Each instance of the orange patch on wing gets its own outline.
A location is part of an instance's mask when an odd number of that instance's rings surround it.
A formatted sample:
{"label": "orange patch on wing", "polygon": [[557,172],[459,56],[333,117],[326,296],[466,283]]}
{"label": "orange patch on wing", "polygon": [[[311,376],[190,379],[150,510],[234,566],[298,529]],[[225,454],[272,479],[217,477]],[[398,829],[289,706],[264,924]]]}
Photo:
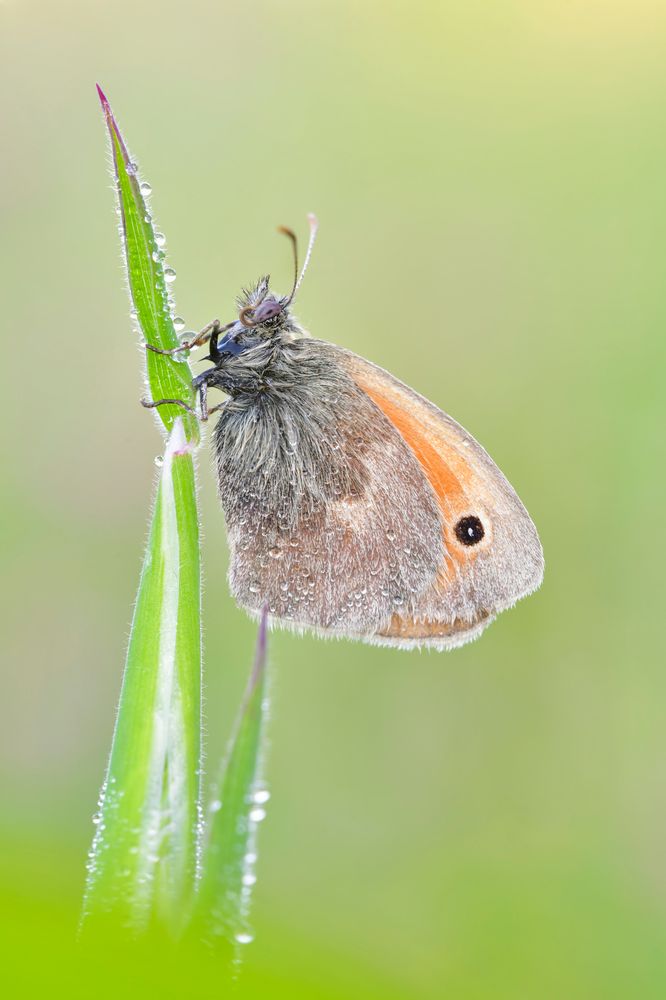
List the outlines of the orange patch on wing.
{"label": "orange patch on wing", "polygon": [[446,522],[451,519],[451,511],[464,508],[465,493],[461,479],[433,446],[418,418],[379,393],[373,388],[363,383],[357,378],[358,383],[396,428],[417,459],[434,491],[444,518],[444,546],[446,554],[445,563],[441,568],[437,579],[438,583],[445,585],[453,571],[453,560],[463,565],[469,558],[469,554],[463,552],[447,538]]}
{"label": "orange patch on wing", "polygon": [[457,619],[449,623],[438,621],[426,620],[419,621],[412,618],[403,618],[397,614],[393,614],[389,627],[376,634],[383,637],[410,639],[430,639],[450,637],[469,630],[485,621],[490,615],[486,612],[482,612],[473,622]]}
{"label": "orange patch on wing", "polygon": [[399,406],[385,398],[369,387],[364,385],[363,389],[394,425],[417,458],[433,488],[443,511],[445,503],[463,497],[463,488],[460,480],[428,440],[421,425],[415,417]]}

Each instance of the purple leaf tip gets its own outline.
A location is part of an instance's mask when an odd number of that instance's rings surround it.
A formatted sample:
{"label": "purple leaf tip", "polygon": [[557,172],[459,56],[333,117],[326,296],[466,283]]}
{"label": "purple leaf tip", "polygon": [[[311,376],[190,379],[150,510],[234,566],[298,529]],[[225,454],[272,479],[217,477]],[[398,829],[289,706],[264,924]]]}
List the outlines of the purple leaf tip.
{"label": "purple leaf tip", "polygon": [[110,113],[111,109],[108,101],[102,89],[99,84],[96,84],[96,87],[102,108],[104,109],[105,113]]}
{"label": "purple leaf tip", "polygon": [[113,137],[114,133],[121,148],[122,159],[126,166],[131,165],[130,157],[119,129],[110,105],[106,96],[100,86],[96,84],[98,95],[106,120],[107,125]]}

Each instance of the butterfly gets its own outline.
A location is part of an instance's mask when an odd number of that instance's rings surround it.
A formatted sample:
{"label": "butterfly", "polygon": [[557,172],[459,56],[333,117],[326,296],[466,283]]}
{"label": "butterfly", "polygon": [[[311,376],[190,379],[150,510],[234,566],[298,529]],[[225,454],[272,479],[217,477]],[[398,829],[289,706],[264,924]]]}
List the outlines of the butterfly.
{"label": "butterfly", "polygon": [[[216,320],[174,351],[190,350],[207,342],[212,366],[193,379],[202,419],[221,411],[211,438],[231,554],[229,583],[236,602],[256,617],[266,606],[270,622],[331,637],[345,637],[393,647],[449,649],[475,639],[500,612],[541,585],[544,565],[542,549],[535,526],[511,485],[478,442],[447,414],[386,371],[353,352],[306,335],[290,309],[309,262],[318,224],[310,215],[310,239],[303,267],[299,274],[296,237],[291,230],[283,229],[294,245],[294,282],[289,296],[275,295],[266,276],[238,299],[238,318],[223,326]],[[208,389],[222,390],[226,400],[209,409]],[[192,409],[182,400],[157,400],[145,406],[173,403]]]}

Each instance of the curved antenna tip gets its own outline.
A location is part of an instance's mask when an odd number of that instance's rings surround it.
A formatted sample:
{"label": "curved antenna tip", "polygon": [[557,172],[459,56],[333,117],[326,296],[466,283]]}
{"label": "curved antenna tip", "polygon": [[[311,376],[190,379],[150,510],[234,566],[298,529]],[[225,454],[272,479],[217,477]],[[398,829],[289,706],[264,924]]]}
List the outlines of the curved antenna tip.
{"label": "curved antenna tip", "polygon": [[294,281],[291,292],[288,297],[284,302],[285,305],[292,302],[301,283],[309,263],[318,228],[318,219],[314,213],[308,213],[307,217],[309,224],[310,232],[308,244],[304,262],[299,274],[298,266],[297,241],[296,233],[288,227],[281,225],[276,228],[278,232],[288,237],[292,243],[294,258]]}
{"label": "curved antenna tip", "polygon": [[309,264],[313,248],[319,225],[317,217],[314,213],[308,213],[308,219],[310,230],[310,234],[304,262],[299,276],[296,282],[290,298],[293,299],[301,284],[304,276]]}

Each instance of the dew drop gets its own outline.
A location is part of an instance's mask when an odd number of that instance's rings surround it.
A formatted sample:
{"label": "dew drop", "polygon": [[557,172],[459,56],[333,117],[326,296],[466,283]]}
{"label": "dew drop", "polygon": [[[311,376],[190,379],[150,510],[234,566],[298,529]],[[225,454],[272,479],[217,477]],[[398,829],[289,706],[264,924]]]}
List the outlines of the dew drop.
{"label": "dew drop", "polygon": [[266,816],[266,811],[262,808],[258,807],[251,810],[249,814],[249,819],[253,822],[258,823],[264,820]]}
{"label": "dew drop", "polygon": [[214,799],[210,804],[210,812],[218,812],[222,806],[222,802],[218,799]]}
{"label": "dew drop", "polygon": [[240,944],[250,944],[253,940],[253,935],[244,932],[242,933],[236,933],[235,938],[236,942]]}
{"label": "dew drop", "polygon": [[152,186],[146,181],[142,181],[140,184],[140,191],[142,195],[147,196],[152,193]]}
{"label": "dew drop", "polygon": [[95,813],[92,818],[92,821],[94,825],[98,825],[102,822],[102,817],[101,813]]}
{"label": "dew drop", "polygon": [[257,804],[263,804],[269,801],[270,797],[270,792],[266,789],[258,789],[253,795],[253,801]]}
{"label": "dew drop", "polygon": [[163,467],[164,460],[164,456],[162,455],[157,455],[154,459],[154,464],[159,468]]}
{"label": "dew drop", "polygon": [[180,332],[185,329],[185,321],[179,316],[175,316],[173,320],[173,325],[176,332]]}
{"label": "dew drop", "polygon": [[248,887],[252,886],[256,883],[257,879],[256,874],[249,872],[243,875],[242,880],[243,885]]}
{"label": "dew drop", "polygon": [[176,277],[176,273],[174,269],[170,267],[166,267],[164,270],[164,277],[166,282],[171,282],[175,281]]}
{"label": "dew drop", "polygon": [[166,238],[165,234],[160,232],[155,232],[155,242],[159,248],[163,248],[166,243]]}

